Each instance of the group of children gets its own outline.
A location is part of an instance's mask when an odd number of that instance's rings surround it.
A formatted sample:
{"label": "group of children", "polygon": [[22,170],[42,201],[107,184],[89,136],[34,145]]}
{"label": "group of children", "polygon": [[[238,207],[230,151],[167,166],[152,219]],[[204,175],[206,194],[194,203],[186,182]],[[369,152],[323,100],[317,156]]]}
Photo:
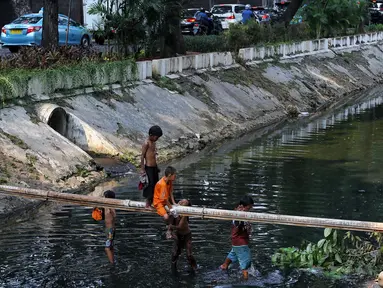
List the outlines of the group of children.
{"label": "group of children", "polygon": [[[192,253],[192,234],[189,225],[189,217],[177,215],[176,210],[172,208],[177,205],[186,206],[191,206],[190,200],[183,199],[176,204],[173,193],[173,183],[176,178],[176,169],[170,165],[165,169],[163,178],[159,179],[159,174],[160,170],[157,165],[157,157],[156,142],[163,134],[162,129],[158,126],[154,126],[149,129],[149,138],[142,144],[141,164],[140,175],[141,173],[139,188],[143,189],[143,195],[146,199],[146,206],[148,209],[155,208],[157,212],[163,219],[167,225],[166,239],[174,239],[172,258],[172,268],[176,268],[178,259],[183,249],[186,249],[188,262],[193,270],[197,269],[196,261]],[[231,229],[232,248],[225,261],[219,268],[226,271],[231,263],[239,262],[244,279],[248,279],[248,270],[251,265],[251,255],[249,247],[249,239],[251,231],[251,226],[249,223],[240,221],[233,221]],[[107,238],[105,245],[105,251],[110,262],[114,264],[113,241],[114,241],[116,213],[114,209],[105,208],[105,223]],[[244,196],[235,210],[244,211],[248,211],[253,207],[254,201],[250,196]],[[106,191],[103,197],[110,198],[115,198],[114,192],[110,191]]]}

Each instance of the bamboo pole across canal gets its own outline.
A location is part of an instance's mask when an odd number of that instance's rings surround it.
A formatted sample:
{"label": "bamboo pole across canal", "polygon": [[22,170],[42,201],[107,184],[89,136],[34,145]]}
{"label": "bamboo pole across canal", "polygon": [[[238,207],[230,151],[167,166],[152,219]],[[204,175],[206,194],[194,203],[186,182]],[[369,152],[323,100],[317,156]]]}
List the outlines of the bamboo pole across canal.
{"label": "bamboo pole across canal", "polygon": [[[375,222],[358,221],[297,216],[237,211],[196,207],[176,206],[176,210],[180,215],[197,217],[205,219],[236,220],[258,223],[309,227],[328,228],[356,231],[362,231],[371,232],[378,231],[383,232],[383,223]],[[105,207],[134,212],[147,213],[155,213],[155,209],[145,209],[145,202],[126,200],[112,199],[106,198],[49,191],[0,185],[0,194],[4,194],[14,196],[63,203],[88,207]]]}

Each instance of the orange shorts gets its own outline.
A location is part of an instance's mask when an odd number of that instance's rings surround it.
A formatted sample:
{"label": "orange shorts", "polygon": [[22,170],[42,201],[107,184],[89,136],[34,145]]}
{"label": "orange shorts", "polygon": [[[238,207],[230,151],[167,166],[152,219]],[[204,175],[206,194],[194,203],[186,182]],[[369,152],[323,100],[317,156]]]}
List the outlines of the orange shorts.
{"label": "orange shorts", "polygon": [[159,203],[153,207],[157,210],[157,214],[161,216],[165,216],[163,215],[167,214],[167,212],[164,205],[162,203]]}

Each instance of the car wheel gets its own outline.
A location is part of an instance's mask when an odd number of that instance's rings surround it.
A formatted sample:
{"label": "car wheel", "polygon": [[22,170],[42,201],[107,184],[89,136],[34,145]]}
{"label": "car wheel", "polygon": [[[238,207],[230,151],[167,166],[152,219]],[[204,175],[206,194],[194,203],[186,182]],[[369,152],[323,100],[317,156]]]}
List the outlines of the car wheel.
{"label": "car wheel", "polygon": [[9,47],[9,51],[12,53],[17,53],[18,52],[20,48],[17,46],[13,46],[15,47]]}
{"label": "car wheel", "polygon": [[90,41],[88,36],[86,35],[82,37],[81,42],[81,46],[84,48],[86,48],[90,46]]}

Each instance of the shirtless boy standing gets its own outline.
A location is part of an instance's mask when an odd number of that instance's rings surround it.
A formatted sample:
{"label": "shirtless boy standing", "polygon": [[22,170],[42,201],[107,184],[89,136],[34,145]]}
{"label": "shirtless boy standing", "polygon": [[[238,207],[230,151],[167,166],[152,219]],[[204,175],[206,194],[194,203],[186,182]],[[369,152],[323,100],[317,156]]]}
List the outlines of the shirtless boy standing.
{"label": "shirtless boy standing", "polygon": [[147,176],[149,184],[143,189],[143,195],[146,199],[146,207],[149,208],[153,202],[154,188],[156,184],[159,180],[159,170],[157,166],[156,156],[157,156],[156,146],[156,142],[163,134],[162,129],[158,126],[152,126],[149,130],[149,135],[148,139],[144,142],[142,146],[141,161],[141,167],[140,172],[141,176]]}
{"label": "shirtless boy standing", "polygon": [[[172,269],[176,271],[177,267],[177,262],[180,255],[183,249],[186,249],[187,259],[194,272],[197,268],[196,261],[192,253],[192,236],[191,231],[189,225],[189,217],[185,216],[181,216],[173,220],[175,225],[169,225],[171,229],[176,230],[176,237],[174,238],[174,242],[172,256]],[[177,203],[181,206],[191,206],[190,200],[184,199]]]}
{"label": "shirtless boy standing", "polygon": [[[105,248],[106,254],[110,263],[114,264],[114,244],[115,230],[116,213],[115,209],[107,208],[105,208],[105,213],[104,211],[105,219],[105,227],[106,231],[107,239],[105,243]],[[116,194],[112,191],[109,190],[104,192],[104,197],[106,198],[110,198],[114,199]]]}

